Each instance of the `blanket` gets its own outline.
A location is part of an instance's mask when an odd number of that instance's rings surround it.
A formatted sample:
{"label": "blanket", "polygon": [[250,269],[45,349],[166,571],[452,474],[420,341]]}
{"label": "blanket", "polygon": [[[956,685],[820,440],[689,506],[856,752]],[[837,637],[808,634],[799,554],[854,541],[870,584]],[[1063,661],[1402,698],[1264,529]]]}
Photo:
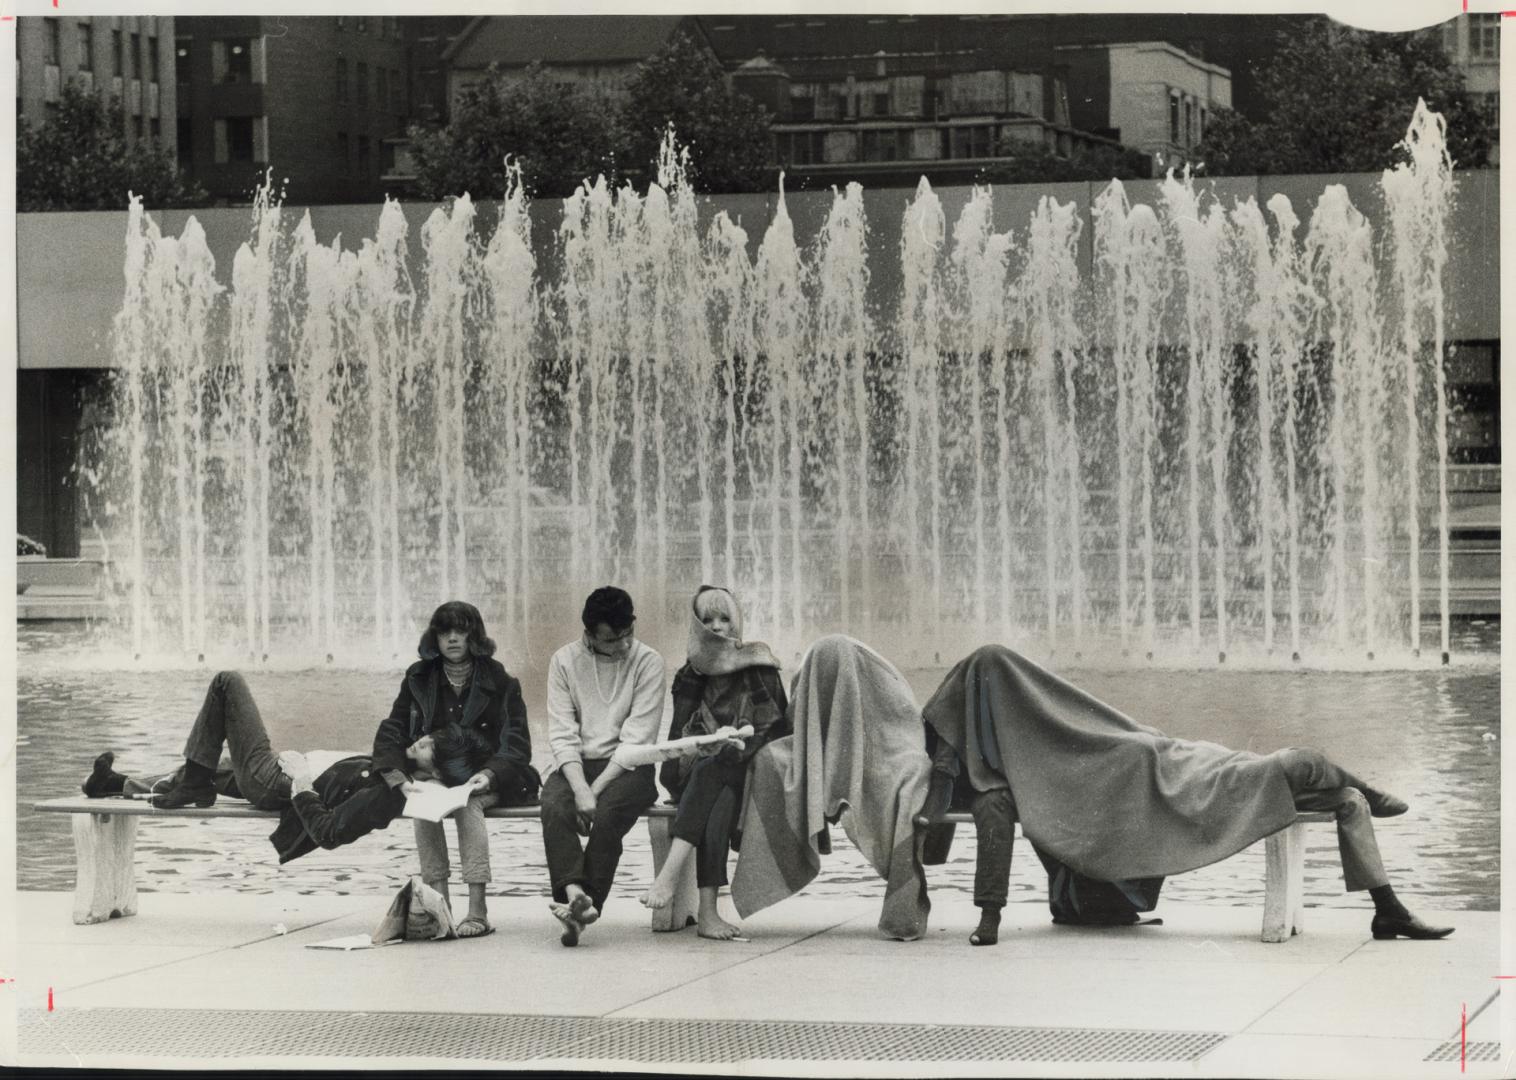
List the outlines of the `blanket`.
{"label": "blanket", "polygon": [[997,775],[1008,779],[1025,836],[1036,846],[1080,873],[1105,881],[1173,875],[1219,861],[1293,822],[1296,811],[1287,778],[1276,759],[1207,742],[1176,739],[1139,723],[1009,649],[986,645],[955,666],[923,710],[923,719],[958,752],[976,788]]}
{"label": "blanket", "polygon": [[807,652],[792,686],[789,708],[794,734],[772,741],[754,756],[745,791],[739,856],[730,889],[737,912],[745,917],[799,891],[817,875],[828,822],[837,822],[887,885],[878,929],[886,936],[910,941],[924,935],[930,907],[921,862],[920,841],[912,819],[925,800],[931,765],[925,752],[920,712],[906,681],[886,659],[854,639],[838,635],[822,638]]}

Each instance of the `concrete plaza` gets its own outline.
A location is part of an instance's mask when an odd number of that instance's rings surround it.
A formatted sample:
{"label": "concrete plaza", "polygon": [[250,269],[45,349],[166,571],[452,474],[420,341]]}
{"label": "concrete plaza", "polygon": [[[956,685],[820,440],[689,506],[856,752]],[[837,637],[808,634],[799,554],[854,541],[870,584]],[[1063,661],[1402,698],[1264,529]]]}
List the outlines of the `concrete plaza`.
{"label": "concrete plaza", "polygon": [[1308,908],[1305,934],[1283,945],[1261,943],[1257,908],[1163,903],[1164,925],[1102,930],[1053,926],[1043,904],[1010,904],[997,948],[967,946],[978,911],[962,898],[936,902],[927,939],[906,944],[879,938],[877,889],[854,901],[794,898],[746,921],[749,942],[709,943],[690,931],[655,936],[634,897],[618,894],[577,950],[561,948],[545,900],[492,897],[493,936],[478,940],[404,944],[349,953],[305,948],[306,944],[368,932],[386,907],[385,897],[142,893],[138,915],[93,926],[72,925],[67,893],[16,893],[16,978],[8,985],[22,1064],[247,1067],[580,1067],[789,1074],[824,1071],[874,1075],[1495,1076],[1510,1070],[1500,1059],[1499,914],[1421,911],[1458,931],[1441,942],[1373,941],[1368,910]]}

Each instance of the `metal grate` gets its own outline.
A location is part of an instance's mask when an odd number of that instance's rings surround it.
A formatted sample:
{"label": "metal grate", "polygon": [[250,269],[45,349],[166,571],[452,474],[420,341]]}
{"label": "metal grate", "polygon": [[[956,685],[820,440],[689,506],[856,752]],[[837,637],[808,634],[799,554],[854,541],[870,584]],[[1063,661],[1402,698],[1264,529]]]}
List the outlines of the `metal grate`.
{"label": "metal grate", "polygon": [[1461,1060],[1472,1062],[1501,1062],[1501,1043],[1494,1041],[1471,1041],[1464,1045],[1459,1039],[1440,1044],[1422,1060],[1429,1062],[1457,1062]]}
{"label": "metal grate", "polygon": [[[1207,1032],[1156,1032],[1101,1029],[847,1023],[607,1019],[592,1017],[420,1013],[100,1008],[20,1011],[19,1049],[27,1055],[101,1055],[205,1058],[297,1056],[364,1058],[420,1057],[516,1062],[582,1058],[642,1062],[728,1063],[749,1060],[1004,1061],[1123,1062],[1194,1061],[1223,1041],[1226,1035]],[[1469,1060],[1498,1060],[1498,1044],[1470,1044]],[[1474,1047],[1492,1047],[1496,1056],[1475,1058]]]}

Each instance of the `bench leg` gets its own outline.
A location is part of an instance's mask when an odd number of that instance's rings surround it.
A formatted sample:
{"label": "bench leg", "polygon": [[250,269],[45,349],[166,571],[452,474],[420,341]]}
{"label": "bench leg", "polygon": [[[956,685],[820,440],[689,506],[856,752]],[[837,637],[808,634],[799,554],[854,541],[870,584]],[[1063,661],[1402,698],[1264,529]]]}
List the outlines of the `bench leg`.
{"label": "bench leg", "polygon": [[77,924],[90,924],[137,914],[137,894],[134,871],[137,818],[131,815],[89,814],[71,814],[77,861],[76,885],[72,920]]}
{"label": "bench leg", "polygon": [[1305,824],[1295,824],[1266,837],[1266,867],[1265,900],[1261,941],[1273,943],[1284,942],[1303,930],[1303,896]]}
{"label": "bench leg", "polygon": [[[696,914],[698,910],[698,892],[693,858],[687,862],[675,890],[672,902],[665,908],[651,910],[653,932],[664,932],[681,930],[696,923]],[[665,816],[647,818],[648,831],[653,857],[655,875],[660,872],[668,856],[672,840],[671,833],[672,818]]]}

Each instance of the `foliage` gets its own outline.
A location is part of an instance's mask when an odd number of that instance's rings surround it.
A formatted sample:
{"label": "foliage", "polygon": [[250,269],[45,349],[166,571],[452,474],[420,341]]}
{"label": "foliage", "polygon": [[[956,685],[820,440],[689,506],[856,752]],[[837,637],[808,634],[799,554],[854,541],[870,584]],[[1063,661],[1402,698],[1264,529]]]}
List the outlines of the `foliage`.
{"label": "foliage", "polygon": [[209,200],[207,194],[181,174],[171,156],[142,140],[130,145],[124,134],[124,112],[116,98],[107,101],[74,85],[65,86],[56,112],[38,127],[20,120],[16,146],[17,208],[21,212],[40,211],[121,209],[127,205],[128,192],[141,196],[145,206],[151,209],[205,205]]}
{"label": "foliage", "polygon": [[768,114],[761,104],[730,88],[718,59],[681,32],[674,35],[659,53],[640,64],[627,89],[628,95],[622,113],[629,167],[648,177],[655,176],[659,147],[667,127],[672,124],[680,145],[690,147],[692,183],[697,190],[712,193],[765,190],[774,180]]}
{"label": "foliage", "polygon": [[986,168],[978,180],[985,183],[1019,183],[1122,180],[1149,177],[1151,173],[1150,163],[1143,153],[1123,146],[1103,144],[1077,146],[1068,158],[1059,157],[1042,145],[1029,146],[1025,143],[1008,140],[1001,143],[996,153],[1005,158]]}
{"label": "foliage", "polygon": [[463,90],[447,127],[413,126],[410,131],[419,195],[434,200],[467,192],[477,199],[503,197],[506,180],[504,160],[507,155],[519,160],[527,192],[534,197],[562,197],[571,194],[582,181],[601,173],[614,174],[614,151],[619,140],[615,113],[603,93],[584,84],[563,81],[536,63],[514,79],[492,67],[487,78]]}
{"label": "foliage", "polygon": [[1199,151],[1207,175],[1224,175],[1377,171],[1394,165],[1418,97],[1447,120],[1449,151],[1456,168],[1487,165],[1491,145],[1490,116],[1465,90],[1463,77],[1443,51],[1436,29],[1397,35],[1359,30],[1319,17],[1298,21],[1279,32],[1277,53],[1258,74],[1259,120],[1219,110],[1210,121]]}

